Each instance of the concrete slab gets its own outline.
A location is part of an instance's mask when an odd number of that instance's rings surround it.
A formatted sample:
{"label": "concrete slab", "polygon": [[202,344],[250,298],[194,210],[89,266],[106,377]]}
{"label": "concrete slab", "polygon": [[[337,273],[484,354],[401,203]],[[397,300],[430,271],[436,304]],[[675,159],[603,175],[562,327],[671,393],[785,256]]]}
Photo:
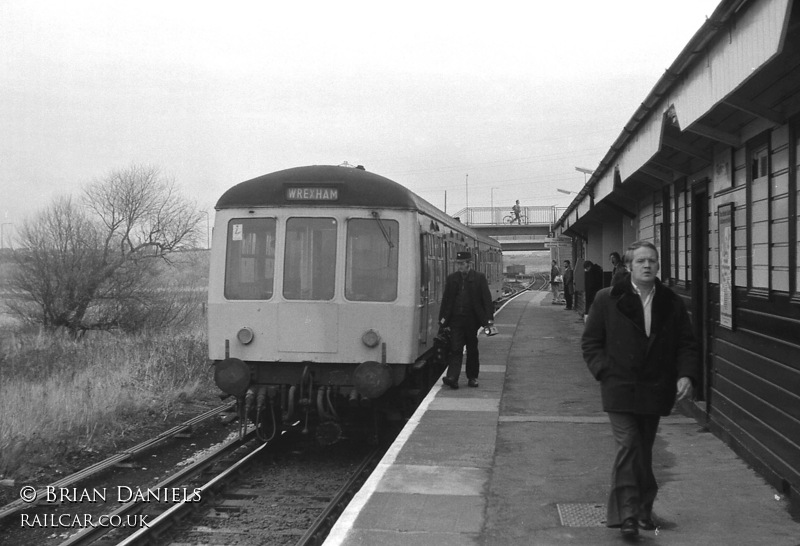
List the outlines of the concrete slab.
{"label": "concrete slab", "polygon": [[482,363],[480,367],[480,374],[500,373],[504,374],[507,368],[505,365],[485,364]]}
{"label": "concrete slab", "polygon": [[377,492],[389,492],[419,495],[429,494],[433,492],[444,495],[473,496],[481,495],[488,481],[489,474],[487,469],[468,467],[459,467],[394,464],[385,474],[377,488]]}
{"label": "concrete slab", "polygon": [[429,546],[433,545],[440,546],[480,546],[482,537],[477,533],[442,533],[423,531],[418,532],[406,531],[390,531],[370,529],[353,529],[346,535],[346,544],[357,546]]}
{"label": "concrete slab", "polygon": [[444,495],[432,495],[428,494],[412,495],[376,492],[354,524],[354,528],[393,531],[399,533],[419,532],[440,533],[476,534],[480,532],[483,520],[483,514],[485,507],[485,500],[482,496]]}
{"label": "concrete slab", "polygon": [[[477,398],[474,395],[467,398],[438,398],[431,403],[430,411],[487,412],[497,413],[499,410],[499,398],[489,398],[485,399]],[[475,391],[476,396],[481,394]]]}
{"label": "concrete slab", "polygon": [[433,466],[464,466],[488,468],[492,465],[497,426],[496,414],[484,413],[460,412],[456,415],[450,412],[432,411],[427,414],[425,419],[419,423],[397,456],[396,464],[425,464]]}

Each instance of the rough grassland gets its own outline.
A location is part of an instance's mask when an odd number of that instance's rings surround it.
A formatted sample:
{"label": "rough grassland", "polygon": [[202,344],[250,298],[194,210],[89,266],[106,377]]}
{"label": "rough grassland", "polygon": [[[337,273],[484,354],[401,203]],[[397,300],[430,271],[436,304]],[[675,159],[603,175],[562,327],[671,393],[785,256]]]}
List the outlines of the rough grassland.
{"label": "rough grassland", "polygon": [[[207,357],[205,318],[202,305],[198,303],[196,317],[192,324],[173,331],[145,332],[135,336],[112,333],[90,333],[79,341],[59,333],[23,331],[6,316],[0,323],[0,478],[27,479],[38,473],[55,459],[64,458],[76,453],[112,450],[144,425],[159,420],[163,421],[185,401],[215,392]],[[178,265],[178,275],[196,276],[208,268],[193,258],[183,267]]]}

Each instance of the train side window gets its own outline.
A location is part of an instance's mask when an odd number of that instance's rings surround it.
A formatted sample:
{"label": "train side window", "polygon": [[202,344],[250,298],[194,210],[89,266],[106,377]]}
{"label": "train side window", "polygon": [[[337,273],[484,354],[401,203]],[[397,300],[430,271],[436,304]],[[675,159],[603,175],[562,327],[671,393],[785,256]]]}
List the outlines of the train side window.
{"label": "train side window", "polygon": [[374,219],[352,219],[348,221],[347,238],[345,293],[346,299],[353,301],[394,301],[397,296],[399,226],[398,221],[382,219],[378,220]]}
{"label": "train side window", "polygon": [[334,295],[337,240],[337,221],[333,218],[310,218],[299,217],[287,219],[286,227],[286,240],[284,258],[283,296],[290,300],[332,300]]}
{"label": "train side window", "polygon": [[224,295],[227,300],[265,300],[273,297],[276,220],[271,218],[232,219],[228,225],[226,252],[225,280]]}

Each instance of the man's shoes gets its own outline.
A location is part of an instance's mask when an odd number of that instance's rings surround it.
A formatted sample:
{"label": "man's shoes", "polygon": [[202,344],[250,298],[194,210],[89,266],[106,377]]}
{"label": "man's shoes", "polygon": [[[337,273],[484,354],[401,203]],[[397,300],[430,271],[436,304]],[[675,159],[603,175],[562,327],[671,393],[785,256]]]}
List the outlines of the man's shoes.
{"label": "man's shoes", "polygon": [[449,377],[446,376],[442,378],[443,384],[448,386],[453,389],[457,389],[459,388],[458,381]]}
{"label": "man's shoes", "polygon": [[623,521],[621,526],[620,531],[623,537],[633,537],[637,536],[639,532],[638,527],[637,518],[629,517]]}
{"label": "man's shoes", "polygon": [[650,516],[646,516],[638,519],[638,528],[649,531],[655,530],[658,526],[654,519]]}
{"label": "man's shoes", "polygon": [[479,385],[478,380],[474,378],[468,380],[468,386],[471,387],[478,387]]}

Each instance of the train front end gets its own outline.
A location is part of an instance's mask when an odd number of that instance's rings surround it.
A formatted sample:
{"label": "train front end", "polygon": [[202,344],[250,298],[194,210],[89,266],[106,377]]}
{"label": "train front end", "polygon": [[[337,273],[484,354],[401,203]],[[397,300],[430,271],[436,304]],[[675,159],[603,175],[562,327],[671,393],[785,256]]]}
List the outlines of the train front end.
{"label": "train front end", "polygon": [[416,216],[401,186],[365,171],[340,167],[306,167],[275,173],[239,184],[224,194],[217,204],[209,281],[209,354],[215,365],[215,381],[222,391],[238,398],[242,412],[271,435],[289,421],[312,422],[332,430],[327,435],[335,438],[342,415],[348,408],[370,406],[403,382],[419,350],[416,308],[419,280],[415,267],[418,252]]}

